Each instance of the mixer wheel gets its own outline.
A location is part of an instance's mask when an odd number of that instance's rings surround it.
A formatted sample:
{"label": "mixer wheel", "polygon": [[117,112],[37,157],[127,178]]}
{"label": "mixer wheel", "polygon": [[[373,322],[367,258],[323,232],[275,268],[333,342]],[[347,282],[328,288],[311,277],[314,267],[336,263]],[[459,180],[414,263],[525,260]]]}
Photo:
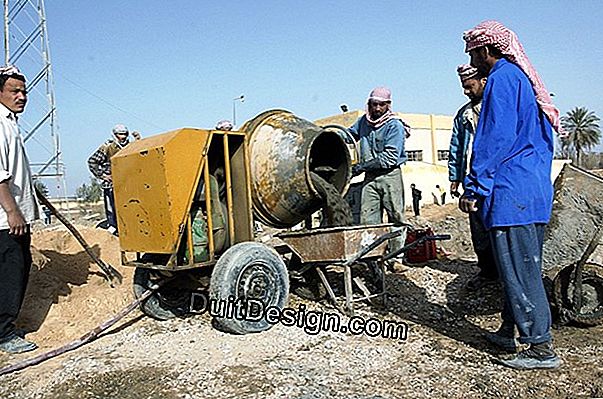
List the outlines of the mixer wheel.
{"label": "mixer wheel", "polygon": [[272,327],[275,323],[272,317],[268,322],[264,316],[267,309],[272,308],[271,313],[281,311],[286,306],[289,292],[289,279],[287,269],[281,257],[271,248],[261,243],[253,242],[243,242],[230,247],[220,258],[216,264],[211,277],[210,288],[210,303],[213,303],[214,325],[224,331],[239,334],[244,334],[265,331]]}

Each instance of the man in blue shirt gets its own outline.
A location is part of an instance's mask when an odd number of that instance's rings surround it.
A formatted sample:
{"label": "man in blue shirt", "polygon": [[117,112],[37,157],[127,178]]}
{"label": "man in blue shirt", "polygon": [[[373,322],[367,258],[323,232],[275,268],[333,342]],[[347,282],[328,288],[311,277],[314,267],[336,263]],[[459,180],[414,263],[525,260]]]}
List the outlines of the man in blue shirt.
{"label": "man in blue shirt", "polygon": [[[466,176],[469,165],[469,153],[481,111],[483,92],[488,79],[474,67],[467,64],[457,66],[457,73],[460,79],[464,94],[471,100],[460,108],[454,119],[449,151],[448,166],[449,171],[450,191],[452,196],[459,195],[458,190]],[[478,274],[467,283],[466,288],[470,290],[477,290],[490,283],[497,281],[498,275],[494,258],[492,252],[489,235],[477,213],[471,212],[469,216],[472,244],[477,257]]]}
{"label": "man in blue shirt", "polygon": [[[406,132],[404,123],[391,111],[391,91],[384,87],[379,87],[370,92],[367,102],[367,113],[359,118],[349,130],[359,143],[360,153],[359,163],[354,165],[352,171],[353,175],[365,174],[361,197],[361,224],[377,224],[382,223],[383,210],[387,213],[389,222],[399,224],[404,223],[404,192],[402,174],[400,167],[407,160],[404,148]],[[390,242],[389,252],[393,252],[403,247],[405,238],[404,234]]]}
{"label": "man in blue shirt", "polygon": [[515,348],[514,329],[519,330],[519,341],[530,346],[509,359],[499,359],[500,364],[519,369],[556,368],[562,363],[553,350],[551,331],[551,313],[541,276],[541,260],[544,231],[551,215],[553,190],[550,178],[553,153],[553,126],[558,129],[558,113],[538,75],[529,62],[514,32],[495,21],[486,21],[465,33],[466,50],[471,58],[471,64],[489,77],[484,91],[482,109],[474,141],[470,172],[465,180],[465,192],[458,203],[462,211],[478,213],[489,232],[505,298],[502,315],[503,323],[498,332],[486,335],[490,341],[506,349]]}

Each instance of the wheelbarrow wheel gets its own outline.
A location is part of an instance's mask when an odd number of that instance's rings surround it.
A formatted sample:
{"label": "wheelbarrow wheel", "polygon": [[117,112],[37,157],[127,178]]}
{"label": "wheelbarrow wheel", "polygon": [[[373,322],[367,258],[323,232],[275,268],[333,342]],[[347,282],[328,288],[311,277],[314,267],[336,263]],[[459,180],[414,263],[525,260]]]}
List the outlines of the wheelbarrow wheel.
{"label": "wheelbarrow wheel", "polygon": [[[169,282],[154,293],[139,306],[143,313],[157,320],[166,320],[178,317],[183,317],[187,312],[190,302],[191,292],[178,286],[184,276],[176,276],[173,280]],[[162,279],[171,278],[159,272],[151,269],[143,268],[136,268],[133,280],[133,288],[135,297],[138,298],[158,281]]]}
{"label": "wheelbarrow wheel", "polygon": [[313,301],[319,301],[325,298],[327,294],[326,290],[316,270],[316,266],[309,263],[305,264],[302,264],[301,259],[294,253],[293,253],[287,267],[290,279],[290,291],[301,298]]}
{"label": "wheelbarrow wheel", "polygon": [[316,271],[315,268],[311,268],[303,274],[302,280],[298,281],[291,281],[292,292],[296,295],[304,299],[318,302],[327,297],[327,292]]}
{"label": "wheelbarrow wheel", "polygon": [[[289,279],[287,269],[281,257],[271,248],[263,244],[255,242],[243,242],[230,247],[220,258],[216,264],[211,276],[210,289],[210,304],[213,308],[215,327],[223,331],[238,334],[244,334],[265,331],[273,326],[264,318],[264,311],[269,308],[274,307],[281,310],[286,306],[289,293]],[[229,312],[229,308],[234,311]]]}
{"label": "wheelbarrow wheel", "polygon": [[574,302],[574,293],[577,288],[576,283],[572,278],[572,273],[574,270],[575,264],[565,267],[558,273],[553,282],[553,299],[559,313],[562,324],[570,320],[585,326],[594,326],[603,323],[603,266],[590,262],[585,264],[582,273],[582,305],[580,309],[576,309],[576,304]]}

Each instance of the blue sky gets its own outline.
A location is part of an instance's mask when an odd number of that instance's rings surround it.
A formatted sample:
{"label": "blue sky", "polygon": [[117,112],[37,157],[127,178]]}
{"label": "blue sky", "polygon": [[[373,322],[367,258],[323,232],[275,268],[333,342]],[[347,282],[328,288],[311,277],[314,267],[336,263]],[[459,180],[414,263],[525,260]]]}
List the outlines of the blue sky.
{"label": "blue sky", "polygon": [[378,1],[233,1],[154,0],[136,1],[46,0],[47,26],[54,72],[58,120],[69,193],[89,179],[85,159],[109,136],[113,124],[123,123],[147,136],[182,127],[212,128],[219,119],[232,119],[233,98],[245,94],[245,102],[236,104],[238,124],[269,108],[284,108],[310,120],[338,113],[340,103],[347,103],[351,109],[363,108],[367,94],[374,86],[385,85],[392,89],[395,111],[418,113],[452,114],[464,101],[455,72],[456,66],[469,60],[463,52],[462,32],[487,19],[497,19],[516,31],[534,65],[541,75],[563,114],[575,106],[584,106],[603,116],[603,84],[599,71],[603,56],[603,9],[601,1]]}

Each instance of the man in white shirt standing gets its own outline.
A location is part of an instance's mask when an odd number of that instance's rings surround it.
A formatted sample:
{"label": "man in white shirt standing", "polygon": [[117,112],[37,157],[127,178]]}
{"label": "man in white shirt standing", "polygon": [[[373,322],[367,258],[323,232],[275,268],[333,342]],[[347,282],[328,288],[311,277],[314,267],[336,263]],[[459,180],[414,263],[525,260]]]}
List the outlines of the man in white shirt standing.
{"label": "man in white shirt standing", "polygon": [[36,344],[26,340],[17,333],[14,324],[22,305],[28,280],[31,265],[30,234],[30,224],[39,217],[39,208],[36,200],[30,166],[17,125],[17,114],[23,112],[27,101],[27,94],[24,75],[14,66],[0,67],[0,351],[11,353],[27,352],[37,348]]}

